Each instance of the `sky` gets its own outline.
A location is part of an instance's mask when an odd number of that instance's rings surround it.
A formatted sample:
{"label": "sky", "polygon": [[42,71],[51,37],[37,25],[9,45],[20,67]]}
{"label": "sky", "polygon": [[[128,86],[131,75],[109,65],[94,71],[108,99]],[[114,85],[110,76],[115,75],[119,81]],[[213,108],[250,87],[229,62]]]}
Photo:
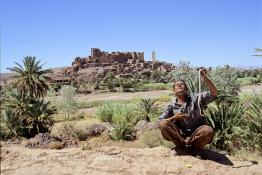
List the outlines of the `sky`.
{"label": "sky", "polygon": [[146,60],[151,60],[151,54],[154,49],[158,60],[178,64],[180,60],[188,61],[194,66],[222,66],[226,64],[233,66],[250,67],[262,67],[262,57],[253,57],[254,49],[262,46],[262,0],[0,0],[1,68],[1,72],[9,72],[6,68],[14,66],[14,62],[22,63],[24,56],[34,56],[44,64],[44,68],[70,66],[76,56],[85,57],[90,55],[90,48],[99,48],[107,52],[118,51],[144,51]]}

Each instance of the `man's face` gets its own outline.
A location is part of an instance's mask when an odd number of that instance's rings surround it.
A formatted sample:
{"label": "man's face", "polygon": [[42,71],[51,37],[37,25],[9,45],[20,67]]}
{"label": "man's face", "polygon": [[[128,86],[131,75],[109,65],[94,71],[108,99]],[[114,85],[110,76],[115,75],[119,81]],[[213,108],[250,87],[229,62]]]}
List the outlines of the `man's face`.
{"label": "man's face", "polygon": [[175,84],[173,91],[174,91],[175,95],[185,95],[187,90],[185,83],[182,81],[176,81]]}

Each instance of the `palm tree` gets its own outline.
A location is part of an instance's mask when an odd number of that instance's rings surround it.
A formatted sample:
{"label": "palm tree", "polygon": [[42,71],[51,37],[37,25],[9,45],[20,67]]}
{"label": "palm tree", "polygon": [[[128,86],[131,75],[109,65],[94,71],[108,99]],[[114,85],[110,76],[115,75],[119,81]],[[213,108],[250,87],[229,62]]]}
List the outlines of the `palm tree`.
{"label": "palm tree", "polygon": [[159,99],[152,99],[148,98],[150,99],[141,99],[138,104],[138,106],[137,104],[138,110],[139,112],[146,121],[150,122],[150,117],[153,113],[154,114],[158,113],[159,109],[157,105],[154,103]]}
{"label": "palm tree", "polygon": [[22,94],[23,95],[29,94],[31,98],[36,98],[43,97],[46,95],[47,91],[49,88],[47,81],[49,79],[46,75],[46,74],[52,72],[49,70],[43,70],[42,67],[44,65],[40,65],[40,61],[36,61],[36,57],[25,57],[23,61],[23,66],[15,62],[16,66],[7,69],[17,74],[13,76],[14,79],[13,84]]}
{"label": "palm tree", "polygon": [[16,90],[11,90],[7,92],[6,96],[3,101],[2,107],[2,111],[3,117],[1,115],[1,123],[10,131],[11,135],[18,136],[30,137],[41,132],[48,132],[51,128],[54,122],[51,116],[52,114],[56,113],[56,109],[50,106],[50,102],[46,102],[42,99],[31,99],[27,96],[22,96],[21,92]]}
{"label": "palm tree", "polygon": [[37,100],[32,103],[25,114],[21,119],[24,122],[22,123],[26,123],[29,129],[29,131],[30,135],[34,135],[40,133],[49,132],[54,123],[54,121],[52,117],[52,115],[56,113],[56,109],[52,107],[50,107],[50,102],[44,102],[44,100],[42,98],[41,100]]}

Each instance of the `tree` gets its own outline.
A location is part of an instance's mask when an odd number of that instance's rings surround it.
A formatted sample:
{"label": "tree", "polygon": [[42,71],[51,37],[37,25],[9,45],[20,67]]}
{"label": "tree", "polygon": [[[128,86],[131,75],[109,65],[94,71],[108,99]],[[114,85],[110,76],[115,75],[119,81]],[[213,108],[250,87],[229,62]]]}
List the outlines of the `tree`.
{"label": "tree", "polygon": [[54,121],[52,117],[52,115],[56,113],[56,109],[54,107],[50,107],[50,102],[44,102],[44,100],[42,98],[41,100],[37,100],[33,103],[30,105],[28,109],[24,115],[25,116],[21,118],[21,120],[25,120],[26,123],[28,128],[29,128],[29,133],[30,133],[34,135],[40,133],[42,133],[49,132],[54,123]]}
{"label": "tree", "polygon": [[149,122],[150,122],[150,117],[151,119],[153,115],[158,113],[159,112],[159,108],[157,104],[156,103],[157,99],[152,99],[148,98],[150,99],[141,99],[138,103],[137,105],[138,109],[140,115],[142,115],[142,118]]}
{"label": "tree", "polygon": [[15,73],[17,73],[11,78],[14,78],[13,85],[15,87],[22,93],[22,96],[24,96],[28,93],[30,97],[35,98],[44,97],[46,94],[49,87],[47,81],[50,78],[46,76],[46,74],[52,72],[49,70],[43,70],[42,67],[44,65],[40,65],[40,61],[36,61],[36,57],[25,57],[23,61],[23,66],[15,62],[16,66],[7,69],[9,70]]}
{"label": "tree", "polygon": [[1,125],[8,129],[12,136],[21,137],[19,136],[28,137],[32,137],[41,132],[48,132],[51,128],[54,123],[52,116],[57,110],[50,106],[50,102],[46,102],[42,99],[31,99],[27,96],[22,96],[21,92],[16,89],[7,91],[3,102],[1,112],[2,112],[1,121]]}
{"label": "tree", "polygon": [[76,101],[74,98],[76,92],[76,88],[72,87],[74,86],[67,85],[65,86],[63,86],[61,90],[62,99],[62,103],[60,103],[60,106],[59,106],[63,113],[64,113],[65,119],[69,119],[70,114],[71,114],[75,113],[76,109],[77,102]]}
{"label": "tree", "polygon": [[239,89],[240,91],[240,85],[238,81],[237,80],[238,76],[237,69],[234,68],[227,65],[226,65],[222,67],[217,67],[211,71],[210,75],[212,80],[216,86],[219,92],[219,95],[224,95],[235,96],[235,98],[238,94]]}

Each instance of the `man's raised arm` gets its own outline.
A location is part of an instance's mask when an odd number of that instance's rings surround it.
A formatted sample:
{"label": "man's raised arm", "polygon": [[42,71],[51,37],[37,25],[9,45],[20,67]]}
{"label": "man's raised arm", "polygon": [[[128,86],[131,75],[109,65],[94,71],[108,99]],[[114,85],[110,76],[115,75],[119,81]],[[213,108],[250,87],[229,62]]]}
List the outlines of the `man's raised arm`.
{"label": "man's raised arm", "polygon": [[218,94],[218,92],[215,86],[211,80],[207,77],[206,73],[206,69],[202,68],[200,68],[200,74],[202,78],[207,85],[210,91],[212,97],[216,97]]}

